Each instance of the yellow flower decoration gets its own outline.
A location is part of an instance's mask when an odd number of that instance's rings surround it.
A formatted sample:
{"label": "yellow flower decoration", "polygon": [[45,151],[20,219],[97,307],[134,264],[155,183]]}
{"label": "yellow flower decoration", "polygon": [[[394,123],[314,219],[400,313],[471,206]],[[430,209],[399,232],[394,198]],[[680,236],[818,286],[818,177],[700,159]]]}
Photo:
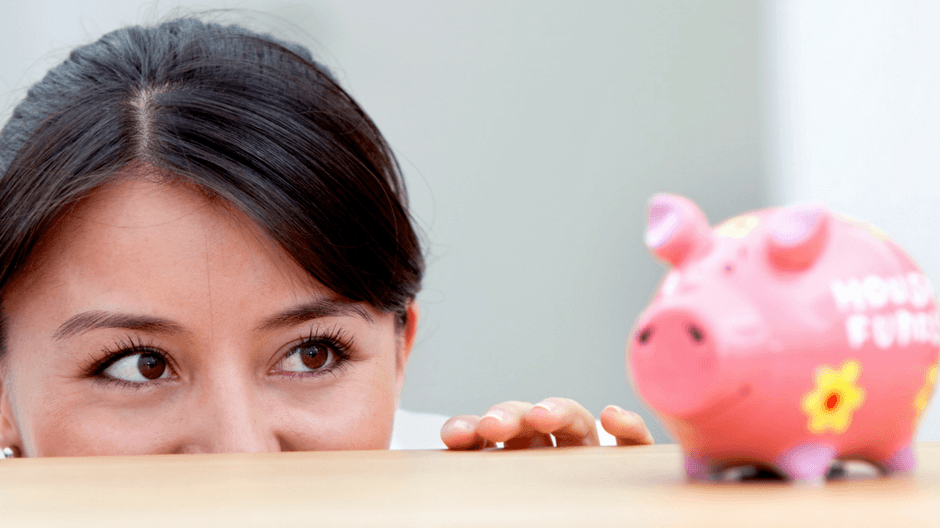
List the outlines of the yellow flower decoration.
{"label": "yellow flower decoration", "polygon": [[914,401],[915,415],[915,424],[916,424],[927,405],[931,395],[933,387],[936,381],[938,372],[938,364],[935,364],[927,370],[925,384],[917,395]]}
{"label": "yellow flower decoration", "polygon": [[866,392],[855,384],[860,372],[860,364],[855,360],[846,360],[837,371],[827,366],[822,366],[817,369],[815,375],[816,386],[814,390],[806,394],[802,400],[802,410],[809,416],[808,429],[815,434],[821,434],[829,430],[841,435],[847,430],[851,422],[852,414],[863,403]]}
{"label": "yellow flower decoration", "polygon": [[738,216],[728,220],[716,228],[716,234],[720,237],[727,237],[739,239],[748,235],[759,223],[759,219],[755,216]]}

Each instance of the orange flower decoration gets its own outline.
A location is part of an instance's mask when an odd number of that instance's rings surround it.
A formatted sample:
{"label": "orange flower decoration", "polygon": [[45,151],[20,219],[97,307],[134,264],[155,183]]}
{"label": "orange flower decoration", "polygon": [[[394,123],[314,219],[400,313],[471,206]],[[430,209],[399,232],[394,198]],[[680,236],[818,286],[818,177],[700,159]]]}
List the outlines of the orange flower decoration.
{"label": "orange flower decoration", "polygon": [[913,403],[915,410],[915,425],[919,420],[921,415],[924,411],[929,401],[933,387],[936,381],[938,372],[938,364],[935,364],[927,370],[925,384],[918,393]]}
{"label": "orange flower decoration", "polygon": [[860,364],[855,360],[847,360],[836,371],[828,366],[822,366],[816,369],[815,377],[816,385],[815,389],[804,396],[802,400],[802,410],[809,416],[808,429],[815,434],[821,434],[829,430],[840,435],[849,428],[854,411],[862,405],[866,392],[856,384],[860,371]]}

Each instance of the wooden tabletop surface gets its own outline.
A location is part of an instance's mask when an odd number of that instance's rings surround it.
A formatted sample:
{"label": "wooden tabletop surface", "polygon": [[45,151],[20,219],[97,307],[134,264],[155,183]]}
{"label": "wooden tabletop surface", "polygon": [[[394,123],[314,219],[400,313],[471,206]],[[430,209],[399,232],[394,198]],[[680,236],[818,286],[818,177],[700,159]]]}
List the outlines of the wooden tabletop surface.
{"label": "wooden tabletop surface", "polygon": [[676,445],[467,452],[415,451],[380,451],[34,459],[0,460],[0,526],[167,526],[175,528],[194,526],[365,526],[369,527],[472,526],[724,526],[940,526],[940,443],[918,444],[919,467],[913,474],[881,477],[864,465],[850,465],[847,476],[816,487],[797,486],[778,481],[688,483],[682,474],[680,451]]}

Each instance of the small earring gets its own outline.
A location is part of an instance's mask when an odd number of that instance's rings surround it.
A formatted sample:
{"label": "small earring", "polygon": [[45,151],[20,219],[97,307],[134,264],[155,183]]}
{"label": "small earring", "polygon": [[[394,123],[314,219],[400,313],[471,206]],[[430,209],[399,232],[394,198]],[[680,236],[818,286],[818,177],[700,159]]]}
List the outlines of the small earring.
{"label": "small earring", "polygon": [[14,458],[16,457],[15,453],[12,448],[8,447],[4,447],[0,453],[0,458],[5,459],[10,458]]}

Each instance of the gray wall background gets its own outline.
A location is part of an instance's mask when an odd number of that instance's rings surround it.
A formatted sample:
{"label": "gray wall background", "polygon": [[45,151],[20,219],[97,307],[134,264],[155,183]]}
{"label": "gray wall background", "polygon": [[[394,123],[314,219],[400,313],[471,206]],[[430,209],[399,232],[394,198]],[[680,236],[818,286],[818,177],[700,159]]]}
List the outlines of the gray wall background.
{"label": "gray wall background", "polygon": [[4,118],[29,85],[76,46],[129,23],[148,23],[209,8],[238,8],[236,13],[209,15],[272,31],[310,46],[377,122],[400,158],[411,193],[413,212],[425,234],[429,268],[420,301],[423,318],[402,401],[403,408],[444,414],[481,413],[494,403],[510,399],[534,401],[556,394],[577,399],[595,414],[613,402],[644,413],[658,442],[668,439],[632,391],[624,372],[624,344],[635,318],[647,302],[664,270],[642,247],[646,199],[656,191],[678,192],[694,198],[714,222],[772,201],[762,162],[767,146],[762,118],[765,82],[761,3],[746,1],[539,1],[242,1],[133,3],[121,0],[80,3],[64,0],[0,1],[0,110]]}
{"label": "gray wall background", "polygon": [[[940,212],[940,67],[935,50],[940,49],[940,3],[911,0],[856,3],[846,0],[821,2],[787,0],[769,4],[765,12],[766,44],[766,167],[772,202],[820,200],[837,210],[877,225],[899,242],[921,266],[936,286],[940,283],[940,252],[937,233]],[[935,398],[922,419],[918,439],[940,441],[940,405]]]}

